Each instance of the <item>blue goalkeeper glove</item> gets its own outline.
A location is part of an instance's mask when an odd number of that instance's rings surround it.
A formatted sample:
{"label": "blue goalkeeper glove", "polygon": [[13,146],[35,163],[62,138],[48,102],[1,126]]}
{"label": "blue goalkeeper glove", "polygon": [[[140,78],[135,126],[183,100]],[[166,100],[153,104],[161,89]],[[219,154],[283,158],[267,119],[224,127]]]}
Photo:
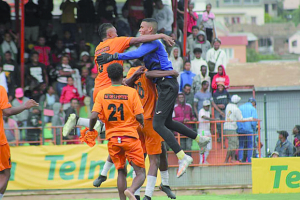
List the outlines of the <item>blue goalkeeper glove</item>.
{"label": "blue goalkeeper glove", "polygon": [[101,54],[101,55],[97,57],[97,61],[98,65],[102,65],[110,62],[114,60],[118,60],[118,53],[112,54],[105,53]]}

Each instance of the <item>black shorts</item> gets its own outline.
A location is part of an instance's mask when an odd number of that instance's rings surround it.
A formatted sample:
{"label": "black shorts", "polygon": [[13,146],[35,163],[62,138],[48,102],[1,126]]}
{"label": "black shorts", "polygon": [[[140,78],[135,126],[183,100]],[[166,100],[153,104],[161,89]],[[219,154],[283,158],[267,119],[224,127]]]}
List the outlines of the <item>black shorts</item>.
{"label": "black shorts", "polygon": [[161,116],[162,117],[166,117],[173,113],[175,103],[178,95],[179,87],[177,80],[178,79],[172,78],[161,78],[163,79],[159,79],[156,84],[158,95],[158,99],[156,105],[155,113],[155,117]]}

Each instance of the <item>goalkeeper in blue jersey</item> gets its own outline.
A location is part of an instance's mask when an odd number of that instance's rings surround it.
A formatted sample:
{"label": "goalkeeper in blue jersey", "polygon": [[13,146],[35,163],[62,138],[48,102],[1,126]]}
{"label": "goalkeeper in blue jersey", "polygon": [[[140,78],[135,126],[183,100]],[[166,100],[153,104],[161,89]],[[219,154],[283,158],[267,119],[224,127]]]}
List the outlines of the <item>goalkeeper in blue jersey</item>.
{"label": "goalkeeper in blue jersey", "polygon": [[[181,123],[173,120],[172,115],[178,92],[179,87],[176,78],[169,76],[162,76],[159,72],[151,70],[160,70],[162,71],[173,70],[172,64],[165,49],[163,44],[158,40],[156,40],[151,42],[142,44],[138,49],[126,53],[102,54],[96,58],[99,65],[105,64],[115,60],[130,60],[143,57],[143,60],[147,69],[146,76],[152,79],[156,84],[158,94],[158,98],[156,106],[155,113],[153,120],[153,128],[165,141],[176,154],[179,160],[179,167],[177,177],[179,177],[185,173],[187,168],[193,161],[191,157],[185,154],[176,140],[172,131],[174,131],[184,135],[197,141],[201,149],[205,149],[206,145],[210,142],[210,138],[205,136],[201,136]],[[152,35],[157,33],[157,21],[151,18],[147,18],[142,21],[139,31],[141,35]]]}

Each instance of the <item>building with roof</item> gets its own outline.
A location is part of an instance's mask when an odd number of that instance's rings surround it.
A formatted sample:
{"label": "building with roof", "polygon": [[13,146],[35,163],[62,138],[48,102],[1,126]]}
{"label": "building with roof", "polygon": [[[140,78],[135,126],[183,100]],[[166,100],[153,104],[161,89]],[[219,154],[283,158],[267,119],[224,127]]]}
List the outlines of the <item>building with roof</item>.
{"label": "building with roof", "polygon": [[283,9],[289,11],[291,11],[299,8],[300,4],[300,0],[283,0]]}
{"label": "building with roof", "polygon": [[237,63],[237,62],[241,63],[245,63],[246,61],[246,50],[248,43],[247,36],[220,36],[221,43],[221,47],[225,52],[227,56],[228,63]]}
{"label": "building with roof", "polygon": [[257,35],[256,37],[253,33],[247,32],[234,32],[227,34],[230,36],[246,36],[248,41],[248,43],[247,48],[254,49],[257,53],[258,51],[258,40]]}
{"label": "building with roof", "polygon": [[278,6],[279,0],[263,0],[264,4],[265,13],[270,15],[272,17],[277,17],[278,13]]}
{"label": "building with roof", "polygon": [[289,53],[300,54],[300,31],[298,31],[290,37],[289,38]]}

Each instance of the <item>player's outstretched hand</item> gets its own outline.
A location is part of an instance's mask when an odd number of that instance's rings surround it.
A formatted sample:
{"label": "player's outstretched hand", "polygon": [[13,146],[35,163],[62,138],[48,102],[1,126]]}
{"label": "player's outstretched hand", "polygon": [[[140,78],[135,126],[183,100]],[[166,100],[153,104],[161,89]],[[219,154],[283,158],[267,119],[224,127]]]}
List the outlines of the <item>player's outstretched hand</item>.
{"label": "player's outstretched hand", "polygon": [[118,58],[118,53],[112,54],[105,53],[101,54],[101,55],[97,57],[97,61],[98,65],[102,65],[110,62],[114,60],[117,60]]}
{"label": "player's outstretched hand", "polygon": [[32,99],[28,100],[25,104],[25,108],[28,109],[33,108],[31,107],[39,106],[39,104],[35,101]]}
{"label": "player's outstretched hand", "polygon": [[169,46],[173,46],[175,43],[175,42],[172,37],[171,37],[167,35],[163,34],[164,35],[163,39]]}

